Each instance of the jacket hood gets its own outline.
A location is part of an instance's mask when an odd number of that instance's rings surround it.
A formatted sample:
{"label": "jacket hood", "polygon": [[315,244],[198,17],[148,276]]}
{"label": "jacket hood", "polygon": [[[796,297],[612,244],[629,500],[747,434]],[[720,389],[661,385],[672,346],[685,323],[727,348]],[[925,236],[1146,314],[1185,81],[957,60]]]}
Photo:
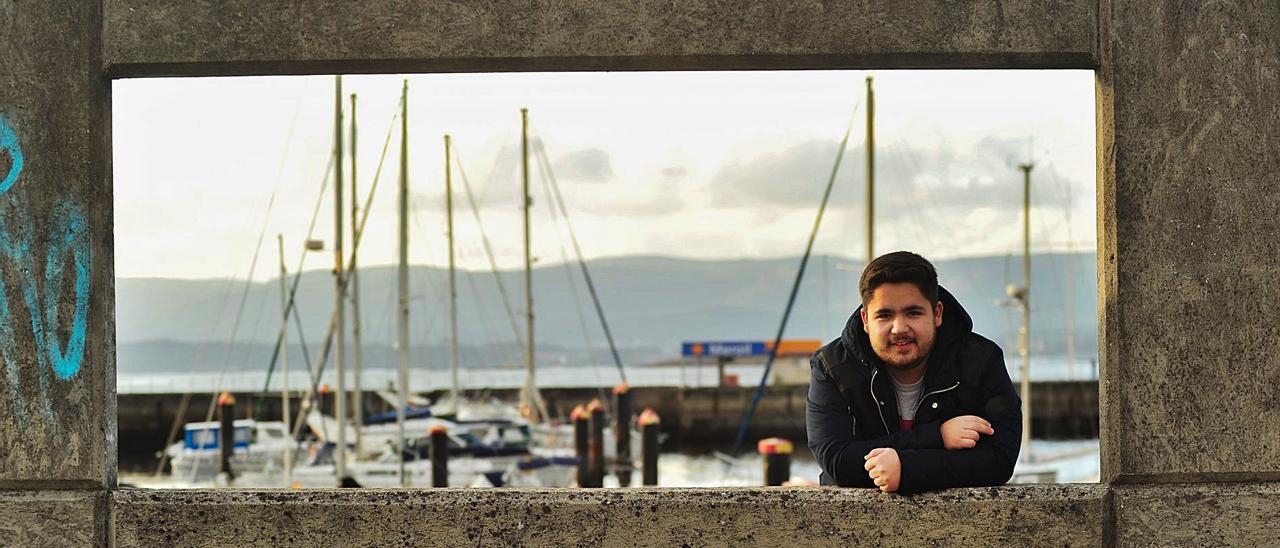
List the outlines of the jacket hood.
{"label": "jacket hood", "polygon": [[[957,350],[959,346],[972,332],[973,324],[971,318],[952,294],[940,285],[938,289],[939,300],[943,305],[943,322],[936,334],[934,346],[930,355],[929,364],[950,362],[947,358]],[[859,306],[848,320],[841,336],[841,341],[846,350],[862,362],[873,367],[879,367],[884,364],[872,349],[868,335],[862,326],[861,315],[863,307]]]}

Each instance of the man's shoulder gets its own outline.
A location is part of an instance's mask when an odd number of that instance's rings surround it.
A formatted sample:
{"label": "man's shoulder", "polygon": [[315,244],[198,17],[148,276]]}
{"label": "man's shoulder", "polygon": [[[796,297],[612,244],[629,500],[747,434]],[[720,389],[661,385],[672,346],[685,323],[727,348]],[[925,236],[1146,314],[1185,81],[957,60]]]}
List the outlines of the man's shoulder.
{"label": "man's shoulder", "polygon": [[823,368],[826,372],[830,373],[835,368],[845,365],[851,358],[850,353],[841,338],[837,337],[820,348],[813,354],[812,359],[815,364]]}
{"label": "man's shoulder", "polygon": [[840,338],[836,338],[816,351],[811,359],[812,367],[819,368],[825,376],[833,380],[843,390],[848,390],[859,384],[862,373],[856,366],[859,362],[858,358],[850,351]]}
{"label": "man's shoulder", "polygon": [[957,355],[961,378],[974,387],[983,384],[982,380],[997,370],[1003,371],[1006,366],[1003,357],[1003,352],[999,345],[987,338],[977,333],[971,333],[960,346]]}
{"label": "man's shoulder", "polygon": [[989,357],[994,354],[1001,353],[1002,351],[998,344],[983,336],[972,331],[960,347],[960,352],[970,358],[976,357],[980,358],[985,357]]}

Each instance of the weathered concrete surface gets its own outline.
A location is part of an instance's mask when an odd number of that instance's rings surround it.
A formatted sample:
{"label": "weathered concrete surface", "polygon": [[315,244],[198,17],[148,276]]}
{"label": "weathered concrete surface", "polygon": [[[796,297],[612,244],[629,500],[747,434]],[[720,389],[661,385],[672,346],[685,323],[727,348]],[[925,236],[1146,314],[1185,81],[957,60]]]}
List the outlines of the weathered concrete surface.
{"label": "weathered concrete surface", "polygon": [[1100,303],[1103,368],[1102,390],[1104,481],[1280,479],[1280,309],[1280,215],[1275,214],[1280,198],[1280,10],[1274,1],[1196,2],[1150,1],[1103,4],[1104,65],[1099,75],[1100,214]]}
{"label": "weathered concrete surface", "polygon": [[0,546],[73,546],[80,547],[105,545],[107,540],[107,529],[106,525],[108,496],[105,491],[0,491]]}
{"label": "weathered concrete surface", "polygon": [[1113,509],[1117,533],[1116,544],[1122,546],[1202,547],[1211,546],[1275,546],[1280,540],[1280,483],[1252,483],[1234,484],[1215,483],[1207,484],[1115,487],[1113,493]]}
{"label": "weathered concrete surface", "polygon": [[323,0],[303,3],[281,0],[104,0],[104,61],[114,75],[233,74],[426,71],[813,68],[876,66],[890,68],[933,67],[1096,67],[1096,2],[1087,0],[1035,0],[960,2],[839,2],[671,1],[599,2],[593,0],[497,2],[416,2]]}
{"label": "weathered concrete surface", "polygon": [[0,357],[4,364],[0,376],[0,487],[106,487],[115,471],[114,344],[112,202],[109,175],[106,80],[100,75],[99,7],[97,2],[0,2],[0,297]]}
{"label": "weathered concrete surface", "polygon": [[884,545],[895,546],[950,545],[1082,546],[1102,544],[1105,486],[1073,485],[958,490],[909,498],[866,490],[821,488],[695,489],[650,489],[619,491],[540,490],[313,490],[294,492],[277,490],[204,492],[124,490],[113,493],[116,542],[123,546],[318,545],[602,545],[611,546],[744,545]]}

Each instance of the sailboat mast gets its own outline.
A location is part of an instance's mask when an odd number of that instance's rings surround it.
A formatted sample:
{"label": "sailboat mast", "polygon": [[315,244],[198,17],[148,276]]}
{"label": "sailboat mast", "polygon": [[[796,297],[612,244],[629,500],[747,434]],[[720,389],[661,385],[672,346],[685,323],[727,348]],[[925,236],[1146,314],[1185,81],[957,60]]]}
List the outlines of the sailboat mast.
{"label": "sailboat mast", "polygon": [[867,181],[866,192],[867,243],[867,265],[874,259],[874,183],[875,157],[874,122],[875,118],[873,80],[873,76],[866,76],[866,101],[867,105],[866,112],[866,177]]}
{"label": "sailboat mast", "polygon": [[[288,322],[287,291],[286,282],[287,274],[283,238],[283,234],[278,234],[279,266],[281,315],[281,351],[280,355],[282,371],[281,376],[282,419],[287,431],[291,424],[288,369],[288,341],[287,332]],[[283,467],[286,487],[292,484],[293,447],[295,442],[291,434],[286,433],[286,438],[283,459]]]}
{"label": "sailboat mast", "polygon": [[533,295],[532,290],[530,212],[532,201],[529,190],[528,133],[528,108],[521,108],[522,130],[521,139],[522,161],[522,186],[524,222],[524,246],[527,338],[526,347],[526,377],[523,392],[522,410],[531,419],[538,418],[538,404],[534,376],[535,352]]}
{"label": "sailboat mast", "polygon": [[[359,294],[360,287],[357,266],[358,244],[353,241],[352,256],[350,260],[349,282],[351,294],[353,333],[353,388],[351,400],[355,437],[354,443],[357,459],[362,452],[363,399],[362,382],[362,331]],[[350,96],[351,108],[350,143],[351,169],[350,173],[351,183],[351,230],[354,241],[358,230],[358,222],[359,206],[357,180],[357,96],[353,92]]]}
{"label": "sailboat mast", "polygon": [[402,486],[410,486],[410,479],[405,472],[405,458],[406,444],[404,424],[409,392],[409,337],[408,250],[408,169],[407,106],[407,78],[402,85],[401,113],[402,131],[398,202],[399,230],[398,286],[399,304],[399,403],[397,407],[397,422],[400,445],[399,469]]}
{"label": "sailboat mast", "polygon": [[335,237],[335,261],[334,268],[335,290],[335,351],[336,399],[335,412],[337,425],[335,459],[336,481],[339,487],[346,476],[346,425],[347,419],[344,359],[345,343],[344,339],[345,325],[344,313],[343,262],[343,172],[343,163],[342,98],[342,78],[339,74],[335,80]]}
{"label": "sailboat mast", "polygon": [[1031,260],[1030,251],[1030,175],[1035,163],[1028,162],[1018,165],[1024,176],[1024,210],[1023,214],[1024,250],[1023,260],[1024,280],[1021,300],[1023,316],[1020,351],[1023,359],[1020,382],[1021,396],[1022,427],[1021,454],[1025,456],[1031,456],[1031,394],[1030,371],[1030,307]]}
{"label": "sailboat mast", "polygon": [[1074,323],[1073,300],[1073,289],[1074,283],[1072,266],[1073,260],[1073,246],[1071,224],[1071,185],[1069,181],[1065,188],[1066,194],[1066,204],[1065,215],[1067,240],[1066,247],[1065,273],[1066,283],[1064,295],[1065,299],[1066,325],[1066,350],[1068,379],[1074,379]]}
{"label": "sailboat mast", "polygon": [[451,138],[447,133],[444,137],[445,155],[445,178],[448,245],[450,305],[451,350],[451,398],[455,414],[459,412],[458,344],[457,303],[455,249],[452,184],[451,181]]}

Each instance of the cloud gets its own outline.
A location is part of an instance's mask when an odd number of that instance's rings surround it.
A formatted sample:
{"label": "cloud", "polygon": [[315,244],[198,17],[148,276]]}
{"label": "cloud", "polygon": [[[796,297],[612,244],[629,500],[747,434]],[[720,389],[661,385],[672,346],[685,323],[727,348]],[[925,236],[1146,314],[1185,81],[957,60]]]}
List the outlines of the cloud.
{"label": "cloud", "polygon": [[562,180],[585,182],[606,182],[612,180],[614,176],[610,154],[605,150],[593,148],[574,151],[561,156],[554,162],[554,173]]}
{"label": "cloud", "polygon": [[[900,143],[878,145],[876,157],[876,211],[880,219],[914,218],[926,212],[931,216],[944,212],[948,215],[984,208],[1007,212],[1018,212],[1022,206],[1022,174],[1017,168],[1018,159],[1028,156],[1026,139],[987,138],[980,140],[971,150],[959,151],[946,145],[928,149]],[[711,207],[738,208],[817,209],[835,160],[838,141],[811,140],[780,152],[726,165],[711,179]],[[844,154],[829,209],[861,209],[865,207],[865,147],[849,146]],[[1061,185],[1065,178],[1050,166],[1039,166],[1033,172],[1032,205],[1060,208],[1063,204]]]}

